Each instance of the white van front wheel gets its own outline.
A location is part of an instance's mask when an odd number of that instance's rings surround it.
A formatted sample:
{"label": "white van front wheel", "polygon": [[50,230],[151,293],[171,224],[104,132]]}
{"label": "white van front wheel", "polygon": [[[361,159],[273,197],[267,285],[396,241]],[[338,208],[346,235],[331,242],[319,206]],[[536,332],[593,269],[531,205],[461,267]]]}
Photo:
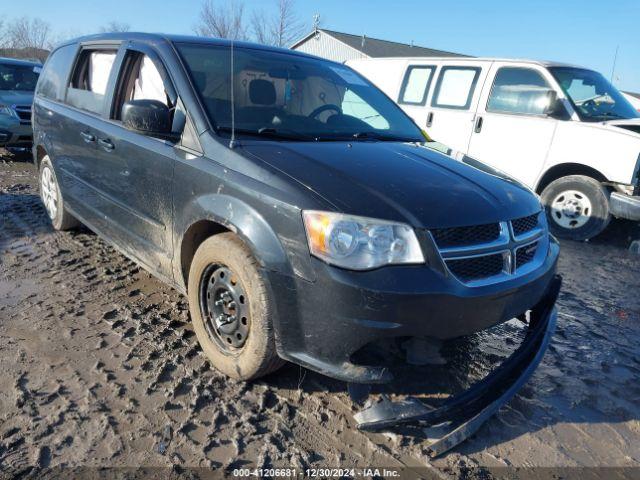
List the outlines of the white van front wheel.
{"label": "white van front wheel", "polygon": [[598,181],[590,177],[579,175],[573,175],[560,178],[550,183],[542,193],[542,201],[545,206],[550,230],[558,237],[581,241],[589,239],[601,233],[607,226],[611,219],[609,207],[608,192]]}

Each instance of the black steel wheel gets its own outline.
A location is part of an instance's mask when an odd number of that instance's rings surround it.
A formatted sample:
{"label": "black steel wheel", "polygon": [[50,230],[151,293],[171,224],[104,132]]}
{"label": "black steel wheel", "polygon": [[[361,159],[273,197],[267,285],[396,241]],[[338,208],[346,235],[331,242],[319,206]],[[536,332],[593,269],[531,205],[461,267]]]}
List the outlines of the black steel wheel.
{"label": "black steel wheel", "polygon": [[244,346],[250,331],[250,314],[247,295],[237,275],[225,266],[210,265],[203,274],[200,285],[200,298],[202,315],[207,332],[212,341],[217,342],[221,349],[233,353]]}

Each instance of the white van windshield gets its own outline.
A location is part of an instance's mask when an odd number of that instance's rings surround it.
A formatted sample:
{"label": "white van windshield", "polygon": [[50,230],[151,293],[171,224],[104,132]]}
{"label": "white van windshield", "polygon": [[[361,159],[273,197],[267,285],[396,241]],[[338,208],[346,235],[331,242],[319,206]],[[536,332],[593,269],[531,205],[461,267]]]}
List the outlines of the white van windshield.
{"label": "white van windshield", "polygon": [[624,119],[639,118],[639,114],[622,94],[608,81],[599,73],[591,70],[569,67],[550,67],[550,71],[572,103],[578,114],[583,121],[597,122],[616,119]]}

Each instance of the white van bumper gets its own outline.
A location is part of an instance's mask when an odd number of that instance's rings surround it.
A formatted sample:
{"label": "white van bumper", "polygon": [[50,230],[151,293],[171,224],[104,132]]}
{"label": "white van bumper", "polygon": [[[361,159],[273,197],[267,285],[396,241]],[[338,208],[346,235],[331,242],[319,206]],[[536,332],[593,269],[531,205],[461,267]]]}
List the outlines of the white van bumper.
{"label": "white van bumper", "polygon": [[632,196],[617,192],[612,192],[610,199],[610,209],[612,214],[616,217],[631,220],[640,221],[640,196]]}

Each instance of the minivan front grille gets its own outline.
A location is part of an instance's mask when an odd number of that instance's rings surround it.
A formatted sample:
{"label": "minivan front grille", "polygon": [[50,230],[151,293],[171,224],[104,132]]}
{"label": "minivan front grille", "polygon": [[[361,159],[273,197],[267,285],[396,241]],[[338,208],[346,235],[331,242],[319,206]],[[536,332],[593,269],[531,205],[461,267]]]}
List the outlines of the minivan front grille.
{"label": "minivan front grille", "polygon": [[544,224],[540,219],[541,212],[509,221],[503,221],[491,224],[435,229],[429,231],[441,258],[450,274],[459,281],[470,286],[480,286],[507,280],[520,273],[519,269],[526,266],[521,273],[523,274],[534,269],[543,262],[544,256],[539,251],[549,246],[549,236]]}
{"label": "minivan front grille", "polygon": [[533,260],[537,251],[538,246],[538,242],[530,244],[521,247],[516,250],[516,271]]}
{"label": "minivan front grille", "polygon": [[504,268],[504,257],[502,253],[488,255],[457,259],[450,259],[446,261],[449,270],[459,279],[464,282],[468,282],[476,280],[481,280],[501,274]]}
{"label": "minivan front grille", "polygon": [[535,229],[538,225],[538,221],[539,213],[537,213],[532,215],[514,220],[511,222],[514,234],[517,237],[521,236]]}
{"label": "minivan front grille", "polygon": [[489,243],[497,240],[500,235],[500,225],[496,223],[489,224],[461,227],[443,228],[430,230],[438,248],[446,248],[455,247],[478,244]]}

